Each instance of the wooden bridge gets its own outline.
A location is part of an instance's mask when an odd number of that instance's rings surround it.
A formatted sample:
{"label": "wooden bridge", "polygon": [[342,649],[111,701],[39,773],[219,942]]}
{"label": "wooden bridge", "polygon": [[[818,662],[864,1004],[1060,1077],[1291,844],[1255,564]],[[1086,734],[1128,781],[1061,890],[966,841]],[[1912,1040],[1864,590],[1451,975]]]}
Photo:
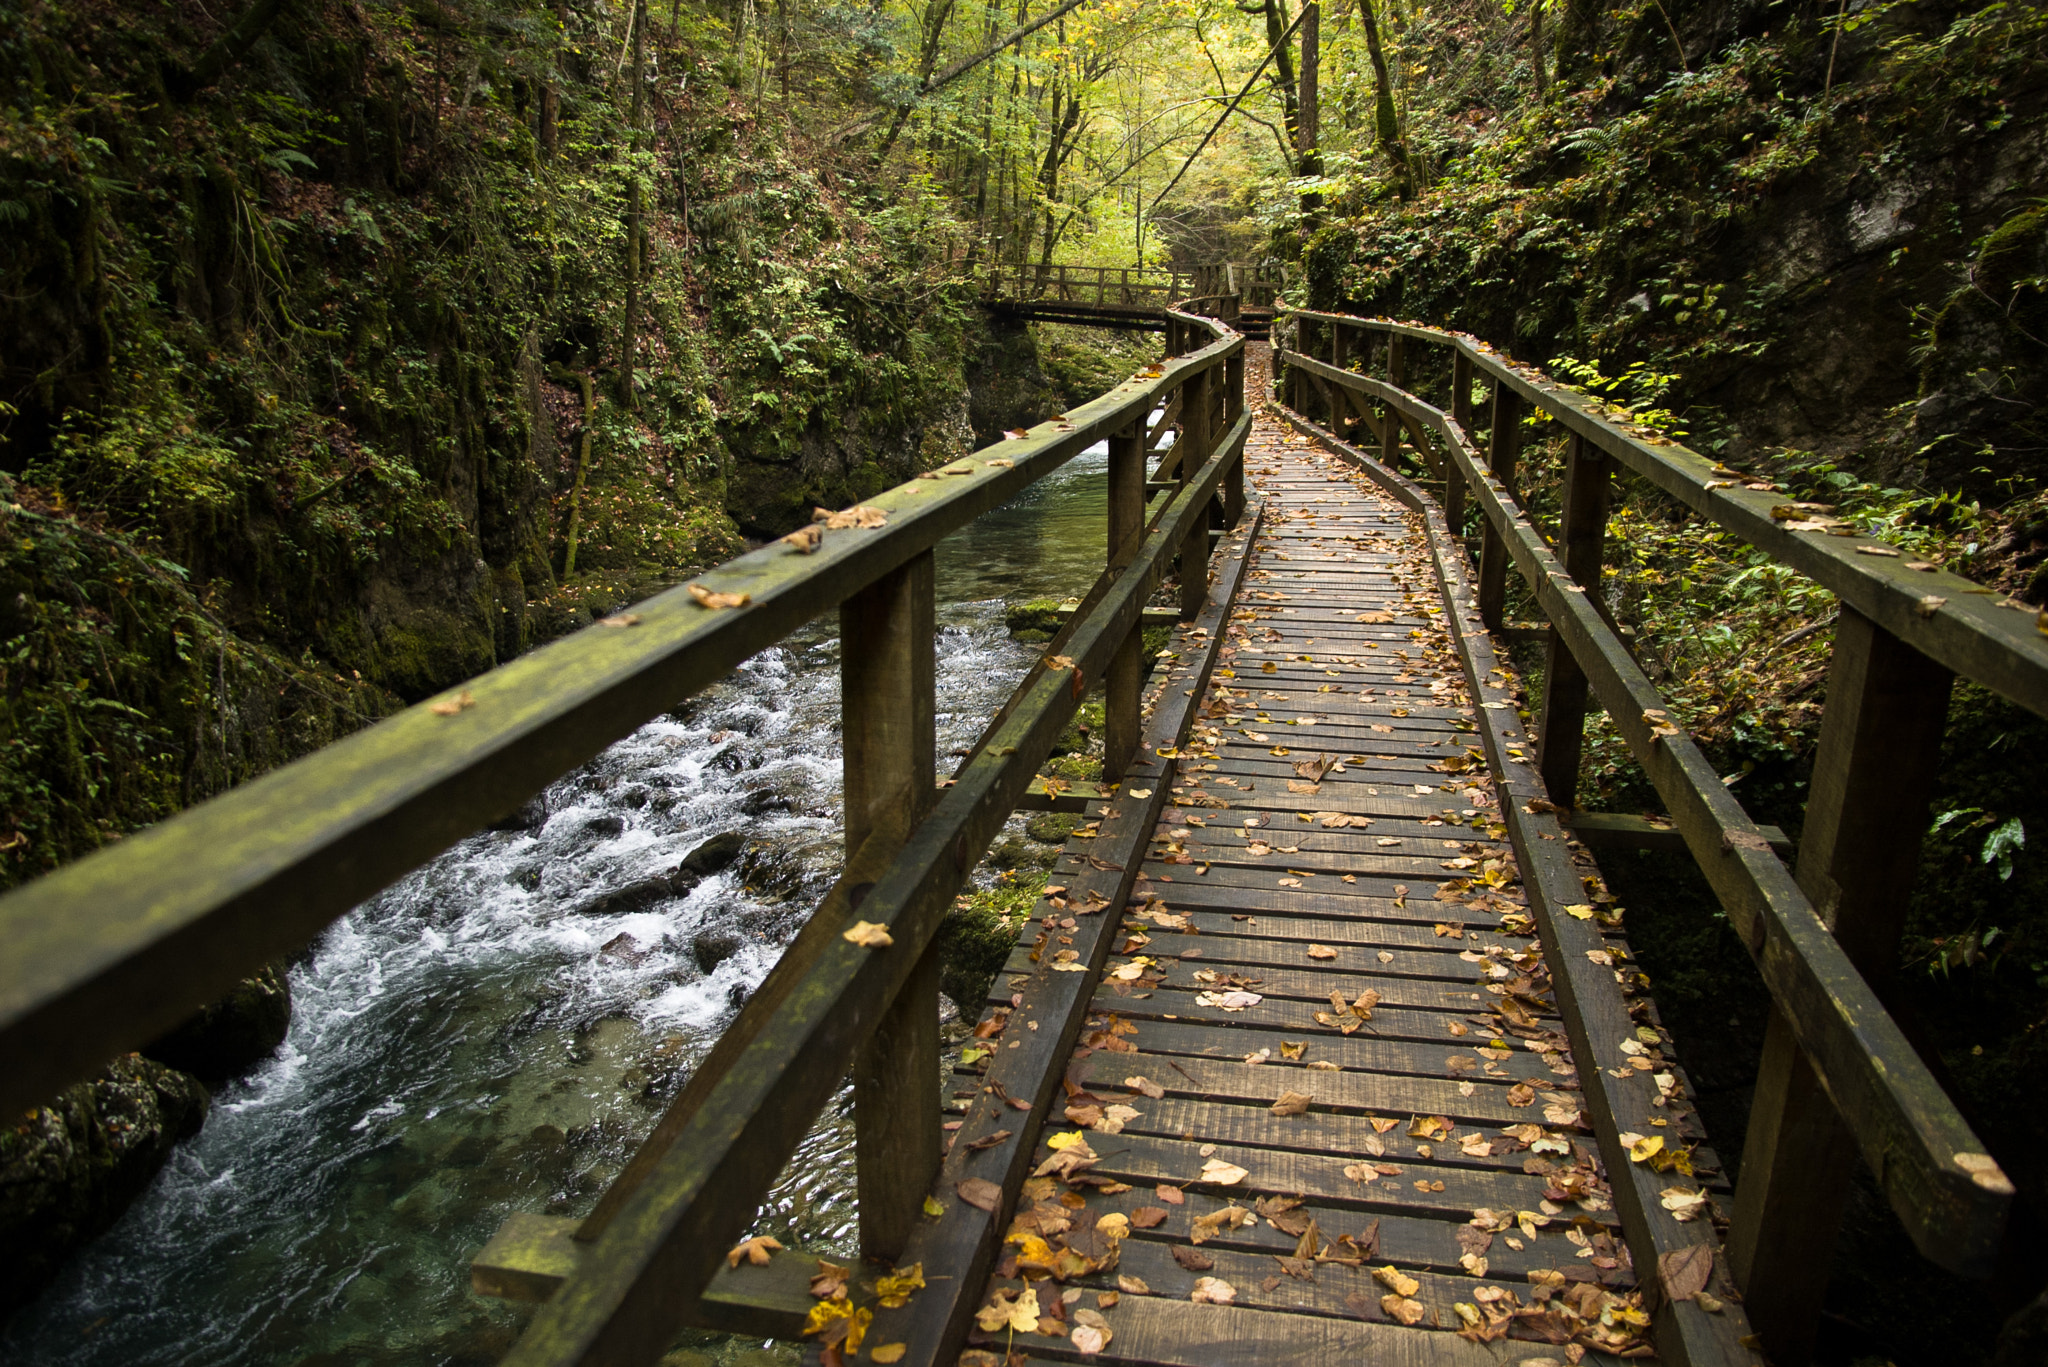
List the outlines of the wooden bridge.
{"label": "wooden bridge", "polygon": [[1252,265],[1220,262],[1191,268],[1158,269],[1052,265],[1011,265],[992,271],[985,279],[986,300],[993,308],[1019,317],[1124,330],[1164,331],[1169,304],[1192,297],[1210,299],[1217,318],[1248,337],[1266,337],[1281,284]]}
{"label": "wooden bridge", "polygon": [[[1063,417],[941,468],[0,898],[0,1104],[18,1112],[159,1033],[406,872],[818,615],[838,609],[843,638],[846,870],[615,1183],[582,1219],[515,1215],[472,1267],[480,1292],[544,1300],[509,1363],[654,1363],[686,1325],[804,1340],[822,1361],[1485,1364],[1649,1356],[1692,1365],[1797,1361],[1809,1339],[1849,1170],[1859,1153],[1924,1255],[1961,1276],[1989,1270],[2014,1193],[1869,986],[1893,955],[1953,675],[2048,711],[2048,644],[2026,614],[1953,575],[1912,569],[1819,516],[1780,517],[1776,490],[1629,424],[1470,339],[1403,324],[1282,310],[1278,406],[1266,403],[1266,353],[1220,322],[1240,301],[1210,296],[1158,312],[1172,357]],[[1618,477],[1643,480],[1836,592],[1842,602],[1819,761],[1794,869],[1718,779],[1616,634],[1597,592],[1606,502]],[[1636,816],[1573,810],[1588,700],[1606,707],[1756,961],[1775,1008],[1739,1185],[1731,1191],[1587,846],[1670,837]],[[970,755],[935,783],[932,546],[1101,439],[1110,445],[1105,571]],[[1106,695],[1105,782],[943,1087],[932,942],[941,918],[1085,695]],[[763,1195],[849,1072],[854,1082],[861,1260],[749,1242]],[[1514,493],[1519,439],[1537,414],[1572,434],[1562,519],[1540,528]],[[1511,570],[1545,613],[1546,687],[1532,700],[1495,644]],[[1147,680],[1138,631],[1163,588],[1181,625]],[[1477,564],[1458,533],[1477,520]]]}

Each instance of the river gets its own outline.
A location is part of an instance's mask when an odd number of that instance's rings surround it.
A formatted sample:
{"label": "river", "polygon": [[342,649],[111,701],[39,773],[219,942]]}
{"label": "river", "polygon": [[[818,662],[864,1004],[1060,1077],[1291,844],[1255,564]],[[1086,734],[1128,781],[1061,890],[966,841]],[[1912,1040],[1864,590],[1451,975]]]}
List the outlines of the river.
{"label": "river", "polygon": [[[471,837],[335,924],[290,969],[294,1019],[278,1057],[219,1093],[202,1133],[181,1146],[145,1196],[0,1333],[0,1361],[79,1367],[322,1367],[495,1362],[529,1312],[470,1293],[467,1261],[512,1210],[583,1214],[831,881],[841,844],[836,617],[767,651],[549,788],[541,825]],[[1105,454],[1098,446],[937,548],[939,754],[968,746],[1034,658],[1004,627],[1009,602],[1082,593],[1101,567]],[[854,1237],[851,1125],[845,1093],[822,1117],[766,1206],[764,1228],[789,1243],[850,1253]],[[603,895],[669,868],[710,836],[743,830],[753,849],[679,898],[641,908],[602,907]],[[721,1361],[763,1354],[707,1336],[698,1347]]]}

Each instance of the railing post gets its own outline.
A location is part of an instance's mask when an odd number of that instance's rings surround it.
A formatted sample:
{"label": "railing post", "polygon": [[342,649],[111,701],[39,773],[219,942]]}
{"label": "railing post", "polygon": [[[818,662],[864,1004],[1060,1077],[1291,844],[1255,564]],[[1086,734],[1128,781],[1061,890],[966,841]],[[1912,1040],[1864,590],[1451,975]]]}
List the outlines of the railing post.
{"label": "railing post", "polygon": [[[1243,414],[1245,406],[1244,383],[1244,353],[1242,347],[1225,362],[1225,391],[1224,430],[1228,431]],[[1235,527],[1241,522],[1245,507],[1244,462],[1240,456],[1226,472],[1224,482],[1224,505],[1228,526]]]}
{"label": "railing post", "polygon": [[[936,802],[934,560],[929,550],[849,598],[841,606],[843,765],[846,847],[850,856],[871,834],[887,832],[892,845],[900,845]],[[892,1259],[901,1252],[920,1215],[921,1201],[941,1160],[939,1104],[938,960],[936,944],[928,950],[853,1066],[860,1245],[863,1257]]]}
{"label": "railing post", "polygon": [[[1389,403],[1382,408],[1381,455],[1382,464],[1393,470],[1403,427],[1401,417],[1393,404]],[[1405,388],[1405,339],[1398,334],[1389,334],[1387,338],[1387,383],[1396,388]]]}
{"label": "railing post", "polygon": [[[1554,626],[1549,630],[1538,740],[1539,767],[1552,802],[1564,807],[1575,807],[1589,679]],[[1596,605],[1600,604],[1602,556],[1611,489],[1612,460],[1575,433],[1569,445],[1560,533],[1563,568]]]}
{"label": "railing post", "polygon": [[[1515,470],[1519,452],[1524,401],[1505,382],[1494,382],[1490,439],[1489,468],[1513,497]],[[1482,620],[1489,629],[1497,630],[1502,626],[1508,561],[1507,546],[1488,521],[1483,527],[1478,590],[1478,602]]]}
{"label": "railing post", "polygon": [[[1349,391],[1334,382],[1328,388],[1330,408],[1330,427],[1339,437],[1348,439],[1349,433],[1351,399]],[[1331,329],[1330,360],[1333,367],[1340,370],[1346,369],[1348,364],[1349,336],[1343,324],[1332,324]]]}
{"label": "railing post", "polygon": [[[1945,727],[1952,675],[1845,604],[1840,606],[1821,730],[1795,878],[1859,971],[1882,996],[1895,968]],[[1780,1012],[1772,1009],[1744,1146],[1726,1252],[1752,1324],[1775,1363],[1795,1367],[1809,1359],[1856,1153],[1852,1135],[1821,1086]]]}
{"label": "railing post", "polygon": [[[1183,385],[1180,442],[1188,443],[1177,464],[1179,483],[1185,488],[1198,474],[1212,448],[1210,395],[1214,370],[1212,366],[1192,375]],[[1190,621],[1199,615],[1207,601],[1208,529],[1206,517],[1196,517],[1192,521],[1179,552],[1180,608],[1182,620]]]}
{"label": "railing post", "polygon": [[[1108,443],[1108,511],[1107,562],[1112,568],[1129,559],[1143,538],[1146,506],[1145,418],[1141,417],[1129,429],[1111,436]],[[1105,738],[1101,777],[1105,783],[1120,782],[1137,750],[1140,730],[1141,657],[1143,622],[1137,623],[1110,658],[1105,677]]]}
{"label": "railing post", "polygon": [[[1470,359],[1463,351],[1455,351],[1453,358],[1452,395],[1452,417],[1469,441],[1472,436],[1473,408],[1471,400],[1472,367]],[[1449,530],[1454,538],[1462,538],[1466,489],[1462,472],[1453,459],[1446,459],[1443,510]]]}

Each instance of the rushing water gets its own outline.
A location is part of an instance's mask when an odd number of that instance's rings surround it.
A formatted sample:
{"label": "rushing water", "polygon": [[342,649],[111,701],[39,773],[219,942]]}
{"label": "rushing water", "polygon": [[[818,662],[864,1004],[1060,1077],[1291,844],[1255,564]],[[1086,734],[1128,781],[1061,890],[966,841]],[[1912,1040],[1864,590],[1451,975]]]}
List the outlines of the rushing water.
{"label": "rushing water", "polygon": [[[830,618],[763,654],[551,787],[539,825],[473,836],[336,924],[291,969],[294,1021],[278,1057],[220,1092],[203,1132],[180,1148],[144,1198],[0,1334],[4,1362],[92,1365],[473,1363],[495,1361],[516,1334],[526,1312],[469,1293],[467,1261],[512,1210],[583,1214],[832,879],[839,852],[838,645]],[[1004,631],[1007,601],[1083,592],[1100,568],[1104,533],[1104,453],[1099,446],[939,547],[939,753],[968,746],[1033,658]],[[770,1231],[821,1248],[849,1248],[853,1232],[851,1133],[844,1094],[815,1128],[767,1205]],[[736,829],[753,844],[747,856],[677,897],[634,908],[603,897],[670,868],[709,837]]]}

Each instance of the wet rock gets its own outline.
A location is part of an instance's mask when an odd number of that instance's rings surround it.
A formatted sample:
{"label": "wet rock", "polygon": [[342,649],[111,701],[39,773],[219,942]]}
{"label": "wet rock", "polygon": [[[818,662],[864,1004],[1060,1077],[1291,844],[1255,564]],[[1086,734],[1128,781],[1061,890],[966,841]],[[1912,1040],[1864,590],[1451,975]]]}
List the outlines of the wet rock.
{"label": "wet rock", "polygon": [[615,815],[603,815],[587,821],[584,826],[584,831],[601,836],[616,836],[623,833],[626,827],[625,818]]}
{"label": "wet rock", "polygon": [[678,870],[668,873],[656,874],[595,895],[576,908],[578,915],[597,915],[614,914],[643,909],[684,893],[698,883],[698,875]]}
{"label": "wet rock", "polygon": [[286,1037],[291,1015],[290,991],[284,975],[274,965],[243,981],[226,996],[142,1050],[148,1058],[214,1085],[239,1076],[273,1054]]}
{"label": "wet rock", "polygon": [[545,824],[549,814],[544,795],[539,795],[523,804],[515,811],[490,824],[486,829],[504,832],[518,832],[534,830]]}
{"label": "wet rock", "polygon": [[679,869],[701,876],[707,876],[720,872],[736,861],[745,849],[746,835],[739,831],[728,831],[713,836],[689,852],[680,863]]}
{"label": "wet rock", "polygon": [[708,929],[698,933],[691,941],[691,951],[701,970],[707,974],[713,972],[718,966],[738,952],[743,943],[741,937],[731,931],[722,929]]}
{"label": "wet rock", "polygon": [[1063,845],[1068,835],[1083,823],[1084,817],[1070,813],[1040,812],[1027,819],[1026,830],[1031,839],[1049,845]]}
{"label": "wet rock", "polygon": [[794,804],[789,797],[770,788],[761,788],[748,792],[742,801],[741,808],[744,814],[750,816],[759,816],[769,812],[788,811]]}
{"label": "wet rock", "polygon": [[150,1182],[178,1140],[198,1130],[208,1110],[209,1096],[197,1079],[134,1053],[114,1062],[101,1077],[66,1089],[55,1101],[0,1132],[0,1314],[33,1297],[74,1251],[108,1228]]}
{"label": "wet rock", "polygon": [[638,965],[646,960],[650,951],[642,946],[631,934],[622,932],[605,943],[600,950],[600,955],[618,959],[630,965]]}

